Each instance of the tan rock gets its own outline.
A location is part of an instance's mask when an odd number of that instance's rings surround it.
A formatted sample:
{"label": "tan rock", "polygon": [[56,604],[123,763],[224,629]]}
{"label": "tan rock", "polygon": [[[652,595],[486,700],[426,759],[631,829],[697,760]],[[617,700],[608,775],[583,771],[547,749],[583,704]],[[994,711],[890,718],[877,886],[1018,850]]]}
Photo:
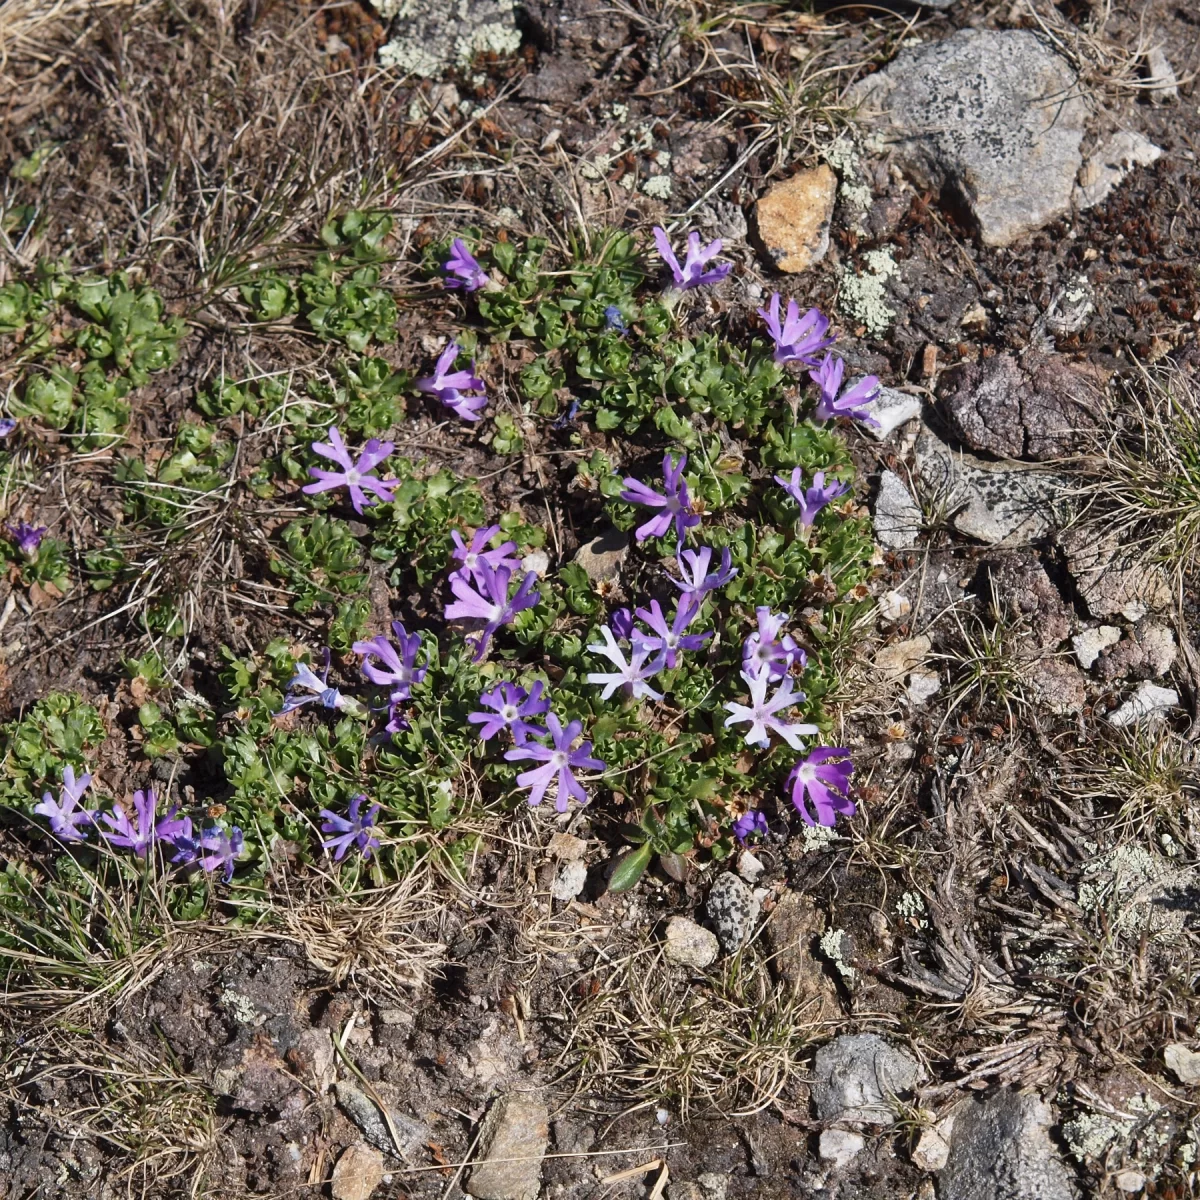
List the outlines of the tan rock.
{"label": "tan rock", "polygon": [[875,655],[874,662],[876,669],[890,676],[899,677],[918,667],[925,661],[931,650],[931,641],[928,636],[919,635],[913,638],[894,643],[880,648]]}
{"label": "tan rock", "polygon": [[343,1152],[334,1169],[331,1185],[331,1194],[335,1200],[367,1200],[382,1181],[384,1173],[383,1156],[379,1151],[363,1142],[359,1142],[350,1146]]}
{"label": "tan rock", "polygon": [[787,273],[799,273],[821,261],[829,250],[830,228],[837,188],[837,178],[829,166],[823,164],[815,168],[803,171],[771,187],[756,203],[756,219],[759,238],[777,269]]}
{"label": "tan rock", "polygon": [[480,1129],[477,1163],[473,1168],[465,1190],[479,1200],[535,1200],[541,1189],[541,1167],[549,1135],[549,1116],[545,1103],[536,1096],[502,1096],[493,1105]]}
{"label": "tan rock", "polygon": [[1186,1086],[1200,1084],[1200,1055],[1182,1043],[1174,1043],[1167,1046],[1164,1051],[1164,1063]]}
{"label": "tan rock", "polygon": [[817,939],[825,932],[826,920],[809,896],[788,890],[780,897],[765,928],[765,938],[772,957],[771,961],[774,972],[781,981],[790,986],[801,1000],[814,1002],[816,1019],[832,1018],[840,1013],[836,989],[814,954]]}

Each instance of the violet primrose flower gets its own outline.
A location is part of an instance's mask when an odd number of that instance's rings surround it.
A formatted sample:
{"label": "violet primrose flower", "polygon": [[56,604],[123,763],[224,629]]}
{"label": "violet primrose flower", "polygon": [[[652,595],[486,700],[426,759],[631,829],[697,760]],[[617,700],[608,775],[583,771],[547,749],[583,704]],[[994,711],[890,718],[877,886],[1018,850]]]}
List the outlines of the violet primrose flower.
{"label": "violet primrose flower", "polygon": [[569,797],[573,797],[583,804],[587,802],[586,792],[572,772],[577,769],[605,770],[606,763],[591,756],[592,742],[584,741],[577,749],[571,750],[572,743],[582,734],[582,722],[572,720],[564,729],[555,714],[547,713],[546,720],[552,746],[530,742],[506,751],[505,758],[509,761],[534,760],[544,764],[517,775],[517,786],[529,789],[528,803],[532,806],[540,804],[551,784],[557,779],[555,806],[559,813],[567,811]]}
{"label": "violet primrose flower", "polygon": [[683,550],[676,559],[682,577],[679,581],[671,577],[671,582],[684,593],[700,598],[707,592],[723,586],[738,574],[737,569],[731,566],[731,553],[727,547],[722,550],[720,567],[710,574],[709,569],[713,551],[711,547],[703,547],[698,550]]}
{"label": "violet primrose flower", "polygon": [[781,297],[777,291],[772,295],[768,309],[757,309],[775,343],[774,360],[779,363],[798,361],[814,368],[817,364],[816,355],[834,343],[834,338],[825,336],[829,327],[829,321],[816,307],[810,308],[802,317],[795,299],[788,300],[785,318],[781,325],[779,312]]}
{"label": "violet primrose flower", "polygon": [[[408,635],[402,622],[392,621],[391,626],[400,653],[385,636],[379,635],[372,639],[353,642],[352,650],[363,657],[362,671],[373,684],[391,688],[389,699],[391,705],[410,698],[412,685],[420,683],[426,675],[427,667],[416,667],[416,659],[421,647],[420,634]],[[375,665],[372,659],[377,659],[383,664],[382,668]]]}
{"label": "violet primrose flower", "polygon": [[620,494],[620,500],[663,510],[636,529],[635,536],[639,543],[651,536],[664,537],[673,525],[680,545],[684,544],[688,529],[700,524],[700,515],[689,512],[691,501],[683,472],[688,456],[683,453],[674,465],[668,452],[663,459],[664,495],[658,493],[639,481],[630,477],[624,478],[625,489]]}
{"label": "violet primrose flower", "polygon": [[735,820],[732,825],[732,833],[739,843],[744,844],[750,837],[765,837],[768,831],[767,819],[763,813],[751,810],[744,814]]}
{"label": "violet primrose flower", "polygon": [[610,626],[617,639],[631,640],[634,632],[634,626],[633,615],[628,607],[623,607],[614,611],[610,616]]}
{"label": "violet primrose flower", "polygon": [[[463,420],[476,421],[480,419],[487,402],[485,383],[473,374],[474,364],[470,370],[451,370],[461,350],[457,343],[451,341],[439,356],[432,376],[417,379],[414,385],[417,389],[434,396]],[[466,395],[476,391],[479,395]]]}
{"label": "violet primrose flower", "polygon": [[669,628],[658,600],[652,600],[650,609],[638,608],[635,614],[650,627],[654,635],[648,637],[636,629],[633,634],[634,647],[662,652],[662,663],[668,668],[675,668],[679,651],[689,652],[700,649],[712,634],[685,634],[687,627],[698,614],[700,605],[694,598],[686,595],[678,598],[674,617]]}
{"label": "violet primrose flower", "polygon": [[750,723],[750,728],[745,737],[746,744],[767,748],[770,742],[770,731],[779,734],[792,749],[800,749],[800,737],[816,735],[819,731],[817,725],[781,721],[776,714],[805,700],[805,693],[792,691],[792,678],[785,678],[774,696],[768,700],[765,694],[771,678],[768,671],[755,675],[742,671],[742,678],[748,685],[751,701],[750,706],[729,702],[723,706],[731,714],[723,724],[727,728],[735,724]]}
{"label": "violet primrose flower", "polygon": [[606,644],[590,644],[588,649],[609,659],[618,669],[614,672],[594,672],[587,675],[587,682],[603,686],[601,700],[608,700],[618,688],[623,688],[633,699],[644,698],[662,700],[662,694],[653,690],[645,681],[662,669],[663,661],[660,656],[646,667],[645,662],[651,652],[648,647],[635,641],[627,662],[610,628],[606,625],[599,628]]}
{"label": "violet primrose flower", "polygon": [[816,420],[830,420],[842,415],[878,427],[879,422],[864,410],[877,396],[880,389],[878,378],[874,376],[867,376],[839,396],[846,365],[841,358],[827,353],[817,368],[809,372],[810,378],[818,387],[819,394],[814,416]]}
{"label": "violet primrose flower", "polygon": [[802,668],[807,664],[807,655],[788,634],[780,635],[780,630],[789,618],[784,614],[773,614],[768,606],[759,606],[756,611],[758,629],[746,638],[743,648],[743,671],[755,675],[765,671],[772,679],[783,678],[797,661]]}
{"label": "violet primrose flower", "polygon": [[[309,473],[318,480],[300,489],[307,494],[314,494],[341,487],[348,488],[353,509],[361,515],[365,506],[369,507],[381,502],[391,502],[397,481],[380,479],[370,472],[392,453],[395,444],[372,438],[366,442],[357,460],[353,461],[336,425],[328,430],[329,443],[314,442],[311,447],[314,452],[338,464],[342,469],[338,471],[330,471],[315,467],[309,468]],[[372,492],[378,499],[374,501],[365,495],[366,490]]]}
{"label": "violet primrose flower", "polygon": [[480,739],[486,742],[505,728],[511,730],[516,745],[522,745],[531,737],[546,736],[546,730],[530,723],[525,718],[541,715],[549,709],[549,701],[543,695],[544,684],[540,680],[535,682],[530,692],[511,682],[501,682],[493,691],[481,693],[480,700],[481,707],[493,712],[476,711],[467,715],[468,722],[480,725]]}
{"label": "violet primrose flower", "polygon": [[790,479],[777,475],[773,477],[795,501],[800,509],[800,524],[807,527],[812,525],[822,508],[831,501],[840,497],[849,491],[848,484],[835,480],[826,486],[824,471],[817,471],[813,477],[812,486],[805,490],[802,485],[802,473],[800,467],[794,467]]}
{"label": "violet primrose flower", "polygon": [[372,836],[371,831],[380,808],[379,804],[373,804],[366,814],[360,814],[360,807],[367,797],[361,793],[351,798],[347,816],[343,817],[327,809],[320,810],[320,815],[326,819],[321,826],[321,832],[335,835],[322,841],[322,847],[327,851],[335,851],[334,860],[340,862],[352,845],[357,845],[364,859],[368,859],[372,851],[379,848],[379,840]]}
{"label": "violet primrose flower", "polygon": [[135,822],[120,807],[99,815],[99,819],[109,825],[110,829],[100,831],[111,845],[133,850],[137,857],[145,858],[150,847],[157,839],[168,840],[178,831],[172,813],[158,823],[161,829],[156,828],[155,817],[157,800],[153,789],[135,791],[133,795]]}
{"label": "violet primrose flower", "polygon": [[11,417],[0,418],[0,439],[5,438],[14,431],[18,423],[16,419]]}
{"label": "violet primrose flower", "polygon": [[[194,833],[192,819],[187,817],[170,820],[171,833],[165,839],[175,851],[170,860],[174,864],[187,864],[196,861],[202,850],[201,836]],[[169,823],[160,821],[158,828],[162,829]]]}
{"label": "violet primrose flower", "polygon": [[83,841],[85,836],[79,827],[94,823],[95,814],[80,807],[81,796],[91,782],[91,774],[85,774],[77,780],[72,767],[67,764],[64,769],[59,801],[55,801],[50,791],[45,792],[41,802],[34,808],[34,812],[47,818],[54,834],[65,843]]}
{"label": "violet primrose flower", "polygon": [[450,256],[443,265],[443,270],[446,274],[444,286],[451,289],[459,289],[469,292],[473,292],[487,285],[490,279],[461,238],[455,238],[452,243]]}
{"label": "violet primrose flower", "polygon": [[621,334],[627,333],[627,326],[620,309],[617,305],[609,305],[604,309],[605,321],[605,329],[615,331]]}
{"label": "violet primrose flower", "polygon": [[[820,746],[814,748],[805,759],[797,763],[789,775],[786,786],[790,788],[792,802],[805,823],[811,826],[818,824],[831,827],[835,824],[838,813],[852,817],[857,808],[849,796],[850,779],[855,767],[848,760],[849,751],[845,748]],[[816,820],[811,816],[805,803],[806,791],[816,813]]]}
{"label": "violet primrose flower", "polygon": [[457,529],[450,532],[456,548],[451,553],[451,558],[463,565],[451,573],[451,578],[460,577],[470,581],[478,578],[479,562],[485,562],[494,569],[505,568],[515,572],[520,566],[520,560],[512,557],[518,548],[514,542],[506,541],[496,548],[489,548],[489,543],[501,531],[498,524],[476,530],[469,545],[465,545]]}
{"label": "violet primrose flower", "polygon": [[481,661],[492,635],[502,626],[510,623],[517,613],[535,605],[540,599],[540,593],[532,590],[537,578],[535,572],[527,572],[512,598],[508,597],[509,583],[513,573],[507,567],[493,568],[485,561],[480,560],[476,580],[470,581],[458,576],[451,576],[451,590],[457,599],[445,608],[445,620],[481,620],[486,623],[479,637],[473,661]]}
{"label": "violet primrose flower", "polygon": [[[330,668],[328,651],[327,651],[321,676],[316,675],[307,664],[297,664],[296,673],[287,685],[284,703],[276,715],[281,715],[307,704],[317,702],[323,707],[330,709],[347,709],[355,703],[341,694],[339,690],[328,685],[327,678]],[[293,689],[304,689],[313,694],[305,696],[293,694]]]}
{"label": "violet primrose flower", "polygon": [[719,238],[701,249],[699,232],[693,231],[688,234],[685,262],[681,267],[664,229],[656,226],[653,231],[655,241],[659,254],[671,271],[676,287],[684,290],[718,282],[726,277],[732,269],[732,263],[725,263],[705,271],[704,265],[721,252],[723,244]]}
{"label": "violet primrose flower", "polygon": [[227,831],[224,827],[218,826],[203,830],[199,837],[200,846],[203,852],[199,859],[202,869],[210,874],[220,868],[224,882],[229,882],[233,876],[235,860],[242,854],[244,846],[244,837],[241,829],[236,826]]}
{"label": "violet primrose flower", "polygon": [[19,520],[16,525],[5,525],[6,529],[14,546],[24,555],[29,558],[35,557],[40,543],[48,531],[46,527],[37,527]]}

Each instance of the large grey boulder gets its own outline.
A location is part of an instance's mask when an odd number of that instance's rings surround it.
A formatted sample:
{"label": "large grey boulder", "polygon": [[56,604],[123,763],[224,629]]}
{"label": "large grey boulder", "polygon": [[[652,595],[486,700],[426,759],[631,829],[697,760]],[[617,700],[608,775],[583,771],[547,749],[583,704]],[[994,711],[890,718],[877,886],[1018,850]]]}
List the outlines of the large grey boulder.
{"label": "large grey boulder", "polygon": [[983,1103],[971,1102],[955,1112],[949,1158],[938,1180],[938,1200],[1074,1200],[1070,1177],[1047,1132],[1053,1121],[1049,1108],[1037,1097],[1004,1090]]}
{"label": "large grey boulder", "polygon": [[1068,212],[1082,159],[1080,145],[1088,112],[1075,74],[1067,61],[1031,32],[969,29],[938,42],[902,51],[887,68],[856,85],[849,98],[877,117],[883,137],[892,144],[902,165],[922,187],[954,187],[973,213],[984,245],[1005,246]]}

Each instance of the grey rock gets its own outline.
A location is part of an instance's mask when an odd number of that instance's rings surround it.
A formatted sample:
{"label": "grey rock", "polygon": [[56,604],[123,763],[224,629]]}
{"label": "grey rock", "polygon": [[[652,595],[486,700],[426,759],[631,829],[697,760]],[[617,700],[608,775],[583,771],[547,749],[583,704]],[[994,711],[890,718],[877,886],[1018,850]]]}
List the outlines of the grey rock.
{"label": "grey rock", "polygon": [[1177,100],[1179,95],[1177,77],[1161,44],[1156,44],[1146,54],[1146,68],[1148,80],[1151,86],[1150,98],[1152,103],[1163,104]]}
{"label": "grey rock", "polygon": [[546,1104],[539,1098],[528,1096],[502,1096],[494,1103],[481,1126],[477,1157],[465,1190],[479,1200],[536,1200],[541,1186],[541,1166],[549,1136],[549,1119]]}
{"label": "grey rock", "polygon": [[1105,649],[1118,643],[1122,634],[1118,627],[1102,625],[1096,628],[1086,629],[1071,639],[1073,649],[1081,667],[1090,669]]}
{"label": "grey rock", "polygon": [[881,475],[875,504],[874,525],[876,540],[882,545],[891,549],[904,549],[915,545],[921,522],[921,510],[898,475],[890,470],[884,470]]}
{"label": "grey rock", "polygon": [[1072,484],[1061,475],[1015,463],[993,463],[951,449],[926,427],[918,437],[915,450],[921,490],[931,506],[953,514],[952,523],[961,534],[997,546],[1025,545],[1042,537],[1065,516],[1063,499]]}
{"label": "grey rock", "polygon": [[1070,635],[1075,621],[1073,610],[1064,601],[1058,589],[1047,573],[1035,551],[1027,547],[991,557],[983,564],[987,574],[987,585],[1001,606],[1023,619],[1037,644],[1044,649],[1054,648]]}
{"label": "grey rock", "polygon": [[551,886],[551,893],[554,899],[565,902],[577,898],[587,884],[587,865],[581,860],[566,860],[559,865]]}
{"label": "grey rock", "polygon": [[1079,668],[1070,662],[1056,658],[1034,660],[1024,671],[1025,678],[1040,703],[1051,712],[1060,715],[1071,715],[1081,712],[1086,702],[1086,689],[1085,678]]}
{"label": "grey rock", "polygon": [[523,98],[537,101],[562,103],[575,101],[586,92],[593,79],[593,70],[584,60],[568,55],[547,57],[535,73],[525,76],[520,85],[519,93]]}
{"label": "grey rock", "polygon": [[[336,1084],[335,1092],[338,1104],[359,1129],[368,1143],[387,1154],[396,1155],[397,1148],[377,1105],[366,1094],[347,1082],[341,1081]],[[389,1107],[389,1114],[400,1140],[400,1149],[407,1160],[428,1139],[428,1131],[423,1125]]]}
{"label": "grey rock", "polygon": [[1004,1090],[984,1103],[970,1102],[955,1112],[948,1163],[938,1179],[938,1200],[1075,1200],[1070,1177],[1047,1132],[1054,1120],[1047,1106],[1037,1097]]}
{"label": "grey rock", "polygon": [[1165,151],[1139,133],[1121,130],[1111,135],[1089,158],[1080,173],[1076,196],[1077,206],[1083,211],[1104,201],[1132,170],[1139,166],[1149,166],[1158,160]]}
{"label": "grey rock", "polygon": [[1184,1085],[1194,1086],[1200,1084],[1200,1055],[1182,1043],[1172,1043],[1165,1047],[1163,1053],[1164,1063]]}
{"label": "grey rock", "polygon": [[748,849],[744,849],[738,856],[736,866],[738,874],[752,887],[756,884],[766,869],[762,861]]}
{"label": "grey rock", "polygon": [[610,581],[618,578],[628,552],[629,542],[628,536],[613,527],[600,534],[590,542],[580,547],[573,560],[584,569],[590,580],[596,583]]}
{"label": "grey rock", "polygon": [[1172,593],[1166,575],[1158,565],[1146,562],[1144,554],[1122,546],[1117,533],[1098,534],[1096,529],[1079,527],[1061,535],[1059,542],[1067,557],[1067,569],[1076,582],[1079,592],[1093,616],[1099,618],[1120,614],[1130,621],[1139,621],[1150,612],[1163,610],[1172,602]]}
{"label": "grey rock", "polygon": [[906,1050],[894,1046],[876,1034],[842,1035],[817,1050],[813,1069],[814,1079],[811,1089],[819,1117],[825,1121],[837,1121],[887,1126],[896,1120],[892,1101],[916,1086],[923,1074],[920,1064]]}
{"label": "grey rock", "polygon": [[731,871],[718,876],[712,885],[706,903],[706,913],[713,926],[722,949],[727,953],[734,953],[744,945],[753,931],[760,912],[760,902],[744,881]]}
{"label": "grey rock", "polygon": [[1160,720],[1168,710],[1179,705],[1180,701],[1179,694],[1173,689],[1161,687],[1144,681],[1129,699],[1108,715],[1108,721],[1113,727],[1121,728],[1149,720]]}
{"label": "grey rock", "polygon": [[1080,145],[1088,111],[1070,64],[1031,32],[968,29],[939,42],[903,50],[887,68],[856,85],[849,97],[877,115],[885,137],[894,144],[898,160],[920,186],[957,189],[973,212],[984,245],[1005,246],[1068,212],[1081,162]]}
{"label": "grey rock", "polygon": [[711,965],[718,957],[720,945],[716,936],[686,917],[674,916],[668,922],[665,934],[664,952],[667,958],[680,965],[696,969],[703,969]]}
{"label": "grey rock", "polygon": [[302,1031],[296,1045],[289,1049],[286,1056],[288,1063],[299,1076],[321,1093],[327,1092],[332,1085],[336,1076],[336,1063],[334,1045],[327,1029],[313,1027]]}
{"label": "grey rock", "polygon": [[861,1134],[848,1130],[837,1128],[831,1128],[822,1131],[819,1138],[819,1155],[821,1159],[830,1162],[836,1169],[840,1169],[849,1163],[865,1146],[865,1140]]}
{"label": "grey rock", "polygon": [[877,423],[876,427],[864,421],[860,425],[861,430],[875,440],[882,441],[889,437],[897,428],[920,415],[922,410],[921,400],[917,397],[893,388],[881,387],[878,396],[864,409]]}
{"label": "grey rock", "polygon": [[1103,396],[1094,378],[1053,355],[1029,354],[1021,361],[1006,353],[960,367],[948,376],[949,387],[943,401],[952,430],[969,448],[1007,458],[1046,461],[1076,452],[1096,426],[1103,406]]}

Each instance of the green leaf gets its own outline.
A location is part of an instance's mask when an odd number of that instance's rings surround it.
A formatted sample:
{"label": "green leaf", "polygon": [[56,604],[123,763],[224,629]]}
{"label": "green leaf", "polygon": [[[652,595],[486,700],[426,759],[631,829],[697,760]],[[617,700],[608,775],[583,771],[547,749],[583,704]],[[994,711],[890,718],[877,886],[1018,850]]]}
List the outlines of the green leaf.
{"label": "green leaf", "polygon": [[629,890],[637,883],[649,864],[653,855],[653,849],[649,843],[645,843],[622,856],[618,862],[610,878],[607,890],[611,893],[621,893]]}

